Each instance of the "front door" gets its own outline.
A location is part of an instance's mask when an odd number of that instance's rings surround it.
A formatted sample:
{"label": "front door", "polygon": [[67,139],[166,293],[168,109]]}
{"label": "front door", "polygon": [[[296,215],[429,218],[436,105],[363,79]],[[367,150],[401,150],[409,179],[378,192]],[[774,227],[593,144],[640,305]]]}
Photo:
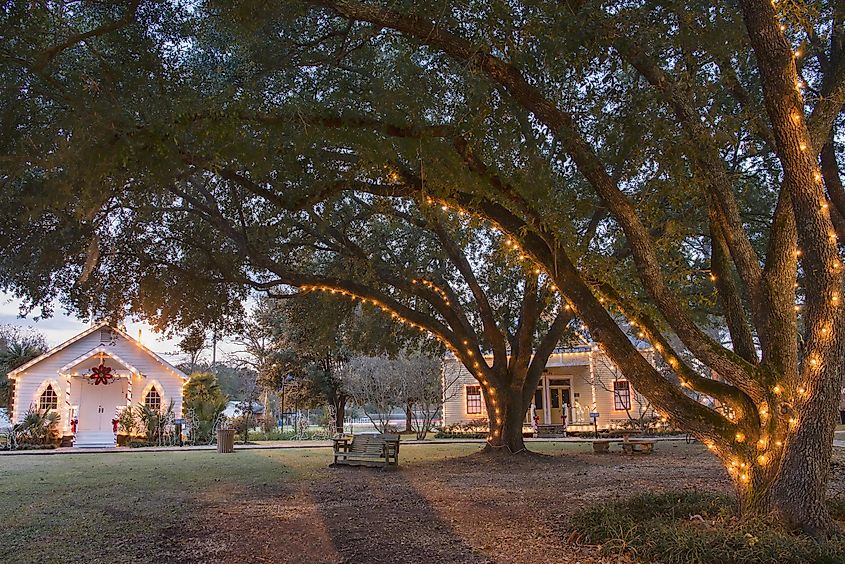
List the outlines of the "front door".
{"label": "front door", "polygon": [[[570,415],[567,409],[571,406],[570,399],[570,391],[569,387],[555,386],[550,386],[550,403],[549,408],[551,419],[551,424],[556,425],[560,425],[571,422],[569,419]],[[566,410],[566,420],[563,419],[564,410]]]}
{"label": "front door", "polygon": [[81,387],[78,421],[78,432],[94,432],[98,433],[113,432],[112,420],[115,416],[117,406],[125,404],[123,389],[124,383],[122,379],[118,379],[107,385],[94,385],[84,381],[81,383]]}

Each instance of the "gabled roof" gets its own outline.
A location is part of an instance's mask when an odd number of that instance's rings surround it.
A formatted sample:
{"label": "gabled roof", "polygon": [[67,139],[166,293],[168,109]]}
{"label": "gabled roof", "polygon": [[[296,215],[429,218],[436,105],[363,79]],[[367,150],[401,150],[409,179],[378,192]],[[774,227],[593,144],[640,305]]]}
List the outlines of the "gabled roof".
{"label": "gabled roof", "polygon": [[101,344],[73,360],[68,363],[59,370],[60,373],[64,373],[83,362],[101,353],[105,354],[110,358],[115,360],[131,372],[138,374],[142,373],[138,369],[120,357],[106,346]]}
{"label": "gabled roof", "polygon": [[142,343],[135,339],[119,328],[112,327],[113,330],[140,348],[155,359],[167,369],[171,371],[183,379],[187,381],[190,377],[182,371],[171,364],[158,354],[147,347]]}
{"label": "gabled roof", "polygon": [[11,379],[15,377],[19,373],[23,372],[32,366],[64,349],[74,343],[84,338],[103,327],[109,324],[106,322],[102,322],[92,326],[83,332],[68,340],[49,350],[43,354],[27,362],[6,374]]}
{"label": "gabled roof", "polygon": [[[107,322],[101,322],[94,325],[72,338],[49,350],[45,353],[24,364],[8,373],[8,378],[13,379],[19,374],[23,372],[47,358],[61,351],[74,343],[103,328],[108,327],[114,332],[120,335],[140,348],[146,353],[152,357],[165,368],[185,380],[190,379],[186,374],[168,362],[159,355],[120,329],[112,326]],[[92,356],[98,352],[101,347],[96,347],[78,359],[70,363],[70,367],[85,359],[84,357],[89,354]],[[133,369],[129,364],[122,360],[117,359],[128,368]],[[106,353],[113,357],[117,358],[112,352],[105,350]]]}

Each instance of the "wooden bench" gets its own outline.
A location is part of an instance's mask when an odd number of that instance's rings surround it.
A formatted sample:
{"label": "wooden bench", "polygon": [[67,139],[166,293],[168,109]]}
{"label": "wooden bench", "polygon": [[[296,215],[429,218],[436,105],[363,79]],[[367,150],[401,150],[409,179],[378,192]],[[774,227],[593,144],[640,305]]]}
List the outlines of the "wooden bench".
{"label": "wooden bench", "polygon": [[346,436],[333,439],[334,462],[332,466],[342,465],[380,467],[398,466],[399,440],[399,434],[360,434],[350,437]]}
{"label": "wooden bench", "polygon": [[636,453],[649,454],[653,452],[655,441],[651,440],[629,440],[621,442],[624,454],[632,454]]}

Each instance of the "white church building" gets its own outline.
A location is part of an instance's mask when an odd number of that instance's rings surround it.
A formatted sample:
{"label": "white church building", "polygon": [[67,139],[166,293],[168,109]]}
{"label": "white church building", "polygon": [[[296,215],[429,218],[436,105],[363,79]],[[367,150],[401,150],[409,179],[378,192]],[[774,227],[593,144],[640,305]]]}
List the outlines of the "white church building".
{"label": "white church building", "polygon": [[182,388],[188,376],[120,329],[103,323],[94,326],[7,374],[13,385],[10,418],[13,423],[20,423],[29,409],[54,410],[60,414],[59,426],[63,445],[79,447],[110,447],[116,445],[118,416],[128,406],[141,404],[161,411],[172,402],[175,417],[182,417]]}

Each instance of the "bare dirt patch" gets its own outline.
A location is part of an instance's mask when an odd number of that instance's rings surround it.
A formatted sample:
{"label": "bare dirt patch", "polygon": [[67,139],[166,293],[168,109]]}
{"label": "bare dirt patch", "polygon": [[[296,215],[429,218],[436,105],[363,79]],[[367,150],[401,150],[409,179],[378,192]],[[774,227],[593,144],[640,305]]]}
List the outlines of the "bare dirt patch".
{"label": "bare dirt patch", "polygon": [[600,556],[596,547],[575,546],[567,541],[568,518],[589,504],[648,491],[679,490],[730,491],[730,481],[716,460],[701,446],[675,442],[659,444],[651,456],[595,455],[586,453],[523,457],[507,460],[476,455],[403,465],[396,471],[360,468],[325,468],[312,477],[277,488],[267,487],[248,498],[205,506],[193,526],[182,532],[180,543],[162,556],[187,561],[229,561],[243,559],[271,562],[459,562],[464,563],[617,562]]}

